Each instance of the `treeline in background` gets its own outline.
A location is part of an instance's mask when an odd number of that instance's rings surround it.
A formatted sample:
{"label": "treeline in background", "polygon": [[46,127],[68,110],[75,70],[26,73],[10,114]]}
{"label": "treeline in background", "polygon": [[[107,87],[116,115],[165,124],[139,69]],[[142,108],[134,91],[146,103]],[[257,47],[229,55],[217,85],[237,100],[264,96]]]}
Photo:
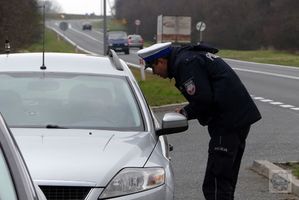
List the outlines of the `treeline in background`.
{"label": "treeline in background", "polygon": [[[299,0],[115,0],[114,11],[115,15],[114,18],[127,22],[127,32],[130,34],[136,32],[135,19],[141,20],[141,24],[138,28],[138,33],[142,35],[145,40],[154,42],[157,26],[157,16],[161,14],[173,16],[192,16],[192,43],[199,42],[199,33],[195,28],[197,22],[202,21],[207,25],[206,29],[203,33],[203,41],[220,48],[242,50],[269,49],[295,51],[299,51]],[[42,33],[42,9],[37,0],[0,0],[0,53],[4,53],[4,45],[6,40],[11,41],[12,53],[25,48],[33,43],[40,41]],[[46,1],[46,13],[60,12],[59,4],[53,4],[54,0]]]}
{"label": "treeline in background", "polygon": [[5,41],[8,40],[11,42],[12,51],[16,51],[33,43],[39,40],[40,38],[41,27],[40,22],[41,17],[40,14],[40,8],[35,0],[0,0],[0,53],[4,52]]}
{"label": "treeline in background", "polygon": [[196,29],[196,22],[203,21],[206,25],[206,29],[203,33],[203,41],[213,44],[220,48],[243,50],[266,49],[271,49],[297,51],[299,50],[299,0],[115,0],[115,17],[119,19],[126,19],[128,23],[128,32],[132,33],[136,32],[136,27],[134,21],[137,19],[141,20],[141,24],[138,28],[138,32],[147,40],[153,41],[156,33],[157,21],[157,16],[161,14],[173,16],[192,16],[192,42],[199,42],[199,33]]}
{"label": "treeline in background", "polygon": [[0,0],[0,53],[5,52],[5,42],[7,39],[10,43],[11,48],[11,52],[17,52],[24,49],[29,46],[40,41],[42,36],[43,24],[42,17],[43,9],[43,5],[45,5],[45,13],[50,14],[48,13],[59,12],[61,8],[56,4],[56,1],[54,5],[51,1],[33,0]]}

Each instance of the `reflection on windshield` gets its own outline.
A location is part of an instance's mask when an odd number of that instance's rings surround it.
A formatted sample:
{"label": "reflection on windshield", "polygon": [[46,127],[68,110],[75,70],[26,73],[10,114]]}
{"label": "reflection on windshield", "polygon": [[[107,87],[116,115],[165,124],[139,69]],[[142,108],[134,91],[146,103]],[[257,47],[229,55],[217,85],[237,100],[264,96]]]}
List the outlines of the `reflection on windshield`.
{"label": "reflection on windshield", "polygon": [[113,130],[144,130],[140,112],[134,96],[125,78],[106,76],[102,76],[59,74],[52,74],[45,77],[34,74],[7,74],[0,74],[0,110],[9,125],[13,127],[18,127],[81,128],[89,128]]}

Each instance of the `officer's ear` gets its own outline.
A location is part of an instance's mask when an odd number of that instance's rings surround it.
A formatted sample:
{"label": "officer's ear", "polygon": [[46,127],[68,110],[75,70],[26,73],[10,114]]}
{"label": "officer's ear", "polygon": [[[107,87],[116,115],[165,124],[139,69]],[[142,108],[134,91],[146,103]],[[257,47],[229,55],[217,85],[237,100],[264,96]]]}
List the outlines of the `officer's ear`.
{"label": "officer's ear", "polygon": [[163,65],[167,65],[167,59],[165,58],[158,58],[156,61],[158,65],[159,63]]}

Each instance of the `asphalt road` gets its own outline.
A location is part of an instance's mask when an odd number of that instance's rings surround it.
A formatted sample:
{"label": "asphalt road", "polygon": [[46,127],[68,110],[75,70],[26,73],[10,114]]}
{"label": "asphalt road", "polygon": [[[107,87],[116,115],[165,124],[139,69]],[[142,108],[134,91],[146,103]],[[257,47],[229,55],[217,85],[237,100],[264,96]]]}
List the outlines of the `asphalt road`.
{"label": "asphalt road", "polygon": [[98,29],[93,28],[93,30],[82,30],[82,25],[88,20],[63,20],[69,24],[68,28],[65,32],[59,28],[59,25],[61,21],[52,20],[46,22],[47,27],[57,32],[63,37],[67,39],[72,44],[77,46],[79,50],[84,51],[87,53],[97,55],[103,55],[103,33]]}
{"label": "asphalt road", "polygon": [[[247,141],[247,145],[239,175],[239,180],[235,196],[237,200],[291,200],[299,198],[286,194],[279,194],[271,192],[269,181],[249,169],[254,160],[268,160],[274,162],[294,161],[299,159],[299,69],[291,67],[285,67],[253,63],[231,60],[226,60],[236,71],[254,99],[262,114],[263,118],[257,123],[252,126],[250,134]],[[186,132],[169,136],[169,141],[175,147],[171,154],[175,175],[176,195],[175,200],[187,200],[204,199],[201,190],[207,158],[207,152],[209,137],[206,128],[200,126],[196,120],[189,121],[189,128]],[[87,52],[95,54],[102,54],[101,41],[102,35],[99,30],[86,31],[82,31],[82,22],[70,22],[72,28],[64,32],[69,39]],[[130,55],[119,54],[121,58],[128,62],[138,64],[139,60],[136,54],[137,49],[130,51]],[[48,22],[48,26],[59,31],[57,22]],[[157,113],[158,117],[161,119],[164,113]]]}

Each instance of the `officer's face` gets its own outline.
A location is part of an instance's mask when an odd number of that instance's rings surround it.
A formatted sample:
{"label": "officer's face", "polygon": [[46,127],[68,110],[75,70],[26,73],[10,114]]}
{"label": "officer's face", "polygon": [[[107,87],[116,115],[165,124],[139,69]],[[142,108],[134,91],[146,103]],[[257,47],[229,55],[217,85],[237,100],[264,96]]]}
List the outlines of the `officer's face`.
{"label": "officer's face", "polygon": [[160,59],[157,59],[155,63],[153,65],[153,73],[163,78],[167,78],[168,76],[167,63],[167,59],[162,58],[158,58]]}

